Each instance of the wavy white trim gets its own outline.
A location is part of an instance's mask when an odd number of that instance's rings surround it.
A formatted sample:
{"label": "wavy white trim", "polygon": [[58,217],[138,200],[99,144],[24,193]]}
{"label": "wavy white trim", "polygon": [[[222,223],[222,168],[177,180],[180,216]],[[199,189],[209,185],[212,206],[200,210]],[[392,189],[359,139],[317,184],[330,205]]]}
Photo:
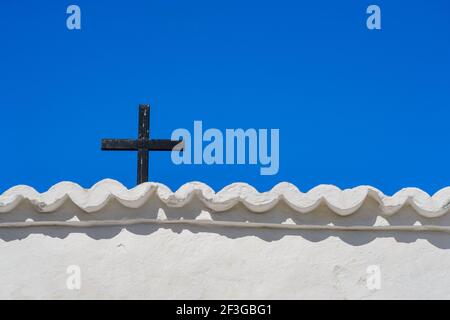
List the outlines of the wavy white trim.
{"label": "wavy white trim", "polygon": [[89,189],[85,189],[77,184],[70,182],[62,182],[55,185],[46,192],[39,193],[31,187],[22,185],[13,187],[5,192],[0,196],[0,213],[9,212],[18,206],[22,201],[27,200],[40,212],[51,212],[56,210],[60,207],[69,199],[81,209],[89,213],[99,211],[113,198],[128,208],[137,208],[143,206],[152,194],[156,194],[160,200],[170,207],[182,207],[189,203],[195,195],[212,211],[226,211],[240,202],[252,212],[266,212],[275,207],[280,201],[285,203],[297,212],[304,213],[310,212],[323,203],[338,215],[345,216],[352,214],[359,209],[367,198],[371,198],[378,202],[382,212],[387,215],[392,215],[406,205],[410,205],[423,217],[432,218],[441,216],[449,212],[450,200],[450,187],[443,188],[432,196],[417,188],[406,188],[399,191],[392,196],[385,195],[376,188],[369,186],[363,186],[342,190],[335,186],[329,185],[320,185],[304,193],[292,184],[284,182],[278,184],[269,191],[261,193],[251,186],[244,183],[233,183],[216,193],[208,185],[198,182],[186,183],[173,193],[166,185],[151,182],[142,184],[130,190],[115,180],[107,179],[99,182]]}

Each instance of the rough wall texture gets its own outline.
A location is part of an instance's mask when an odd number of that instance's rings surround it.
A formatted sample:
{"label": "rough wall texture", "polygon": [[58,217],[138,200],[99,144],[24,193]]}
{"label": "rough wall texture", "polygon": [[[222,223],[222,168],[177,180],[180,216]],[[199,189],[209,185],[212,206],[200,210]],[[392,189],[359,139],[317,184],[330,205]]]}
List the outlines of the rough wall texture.
{"label": "rough wall texture", "polygon": [[450,298],[450,188],[443,189],[432,196],[413,188],[403,189],[391,197],[374,188],[365,186],[344,190],[324,185],[303,193],[291,184],[283,183],[262,194],[247,184],[233,184],[216,193],[206,185],[199,183],[188,183],[175,192],[160,184],[145,183],[129,191],[117,181],[105,180],[88,189],[67,182],[58,184],[42,195],[30,187],[17,186],[0,195],[0,298],[65,299],[286,299],[409,299]]}
{"label": "rough wall texture", "polygon": [[[66,200],[48,212],[37,212],[36,207],[40,202],[20,201],[0,215],[0,299],[56,299],[265,299],[407,299],[450,298],[450,219],[448,214],[443,214],[442,207],[433,207],[441,214],[434,216],[421,213],[409,202],[397,209],[395,214],[388,214],[377,199],[368,197],[350,214],[338,214],[323,202],[304,214],[282,201],[258,214],[240,202],[222,212],[212,211],[200,197],[193,197],[177,208],[153,193],[140,203],[138,208],[130,208],[113,198],[103,206],[89,213],[73,202]],[[66,283],[73,275],[68,268],[75,265],[80,268],[81,287],[71,291]],[[372,265],[379,271],[380,288],[373,287]],[[9,205],[16,200],[8,197]]]}

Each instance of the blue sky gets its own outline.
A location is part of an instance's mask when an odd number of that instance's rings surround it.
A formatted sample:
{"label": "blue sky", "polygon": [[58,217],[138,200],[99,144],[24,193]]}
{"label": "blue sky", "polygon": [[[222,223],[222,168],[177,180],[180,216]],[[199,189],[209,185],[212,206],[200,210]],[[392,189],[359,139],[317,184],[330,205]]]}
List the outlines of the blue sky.
{"label": "blue sky", "polygon": [[[174,166],[168,152],[150,153],[150,178],[175,189],[186,182],[196,180],[204,182],[217,189],[236,181],[249,182],[263,192],[282,180],[294,183],[303,191],[320,184],[335,184],[343,189],[369,183],[387,193],[392,193],[403,187],[414,186],[432,193],[450,184],[450,2],[446,0],[417,1],[382,0],[316,1],[143,1],[132,0],[124,1],[16,1],[0,1],[0,95],[1,127],[0,193],[17,184],[28,184],[43,192],[58,181],[71,180],[87,188],[103,178],[115,178],[131,188],[136,181],[136,152],[101,152],[100,138],[134,138],[137,133],[137,107],[139,103],[151,103],[151,137],[168,139],[175,128],[193,129],[193,120],[202,120],[204,128],[280,128],[280,170],[276,176],[260,176],[259,166],[249,165],[216,166],[200,165]],[[366,9],[372,3],[381,7],[382,30],[366,29]],[[66,26],[66,7],[76,3],[81,9],[81,30],[68,30]]]}

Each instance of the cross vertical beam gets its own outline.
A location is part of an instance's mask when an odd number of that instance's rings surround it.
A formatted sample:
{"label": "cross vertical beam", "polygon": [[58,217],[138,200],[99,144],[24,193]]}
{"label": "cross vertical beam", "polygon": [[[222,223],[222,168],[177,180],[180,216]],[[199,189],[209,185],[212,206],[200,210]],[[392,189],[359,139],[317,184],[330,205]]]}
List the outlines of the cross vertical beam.
{"label": "cross vertical beam", "polygon": [[148,166],[149,150],[147,147],[147,143],[149,139],[149,132],[150,118],[149,120],[150,109],[149,105],[139,105],[139,117],[138,140],[138,155],[137,178],[137,185],[148,181]]}

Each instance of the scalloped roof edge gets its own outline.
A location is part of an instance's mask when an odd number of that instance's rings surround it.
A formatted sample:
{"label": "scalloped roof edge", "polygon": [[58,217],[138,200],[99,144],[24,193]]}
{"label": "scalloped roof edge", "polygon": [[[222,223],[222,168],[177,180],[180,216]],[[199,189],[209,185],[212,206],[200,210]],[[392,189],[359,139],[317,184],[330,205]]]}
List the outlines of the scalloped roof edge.
{"label": "scalloped roof edge", "polygon": [[212,211],[227,211],[240,202],[252,212],[261,213],[272,209],[280,202],[284,202],[295,211],[302,213],[307,213],[312,211],[322,204],[328,206],[332,211],[341,216],[347,216],[357,211],[369,197],[378,202],[380,210],[386,215],[392,215],[406,205],[411,205],[422,217],[433,218],[441,216],[449,212],[450,202],[450,187],[443,188],[431,196],[418,188],[405,188],[390,196],[385,195],[379,190],[370,186],[359,186],[354,188],[342,190],[332,185],[320,185],[304,193],[291,183],[283,182],[276,185],[268,192],[259,192],[251,185],[244,183],[233,183],[216,192],[206,184],[199,182],[189,182],[180,187],[177,191],[173,192],[164,184],[152,182],[145,183],[129,189],[116,180],[106,179],[97,183],[89,189],[85,189],[75,183],[69,182],[62,182],[55,185],[43,193],[39,193],[32,187],[21,185],[13,187],[3,193],[0,197],[0,213],[9,212],[18,206],[23,200],[28,200],[38,212],[51,212],[57,210],[69,199],[82,210],[88,213],[96,212],[102,210],[110,199],[114,198],[127,208],[140,208],[154,194],[169,207],[182,207],[189,203],[195,195]]}

